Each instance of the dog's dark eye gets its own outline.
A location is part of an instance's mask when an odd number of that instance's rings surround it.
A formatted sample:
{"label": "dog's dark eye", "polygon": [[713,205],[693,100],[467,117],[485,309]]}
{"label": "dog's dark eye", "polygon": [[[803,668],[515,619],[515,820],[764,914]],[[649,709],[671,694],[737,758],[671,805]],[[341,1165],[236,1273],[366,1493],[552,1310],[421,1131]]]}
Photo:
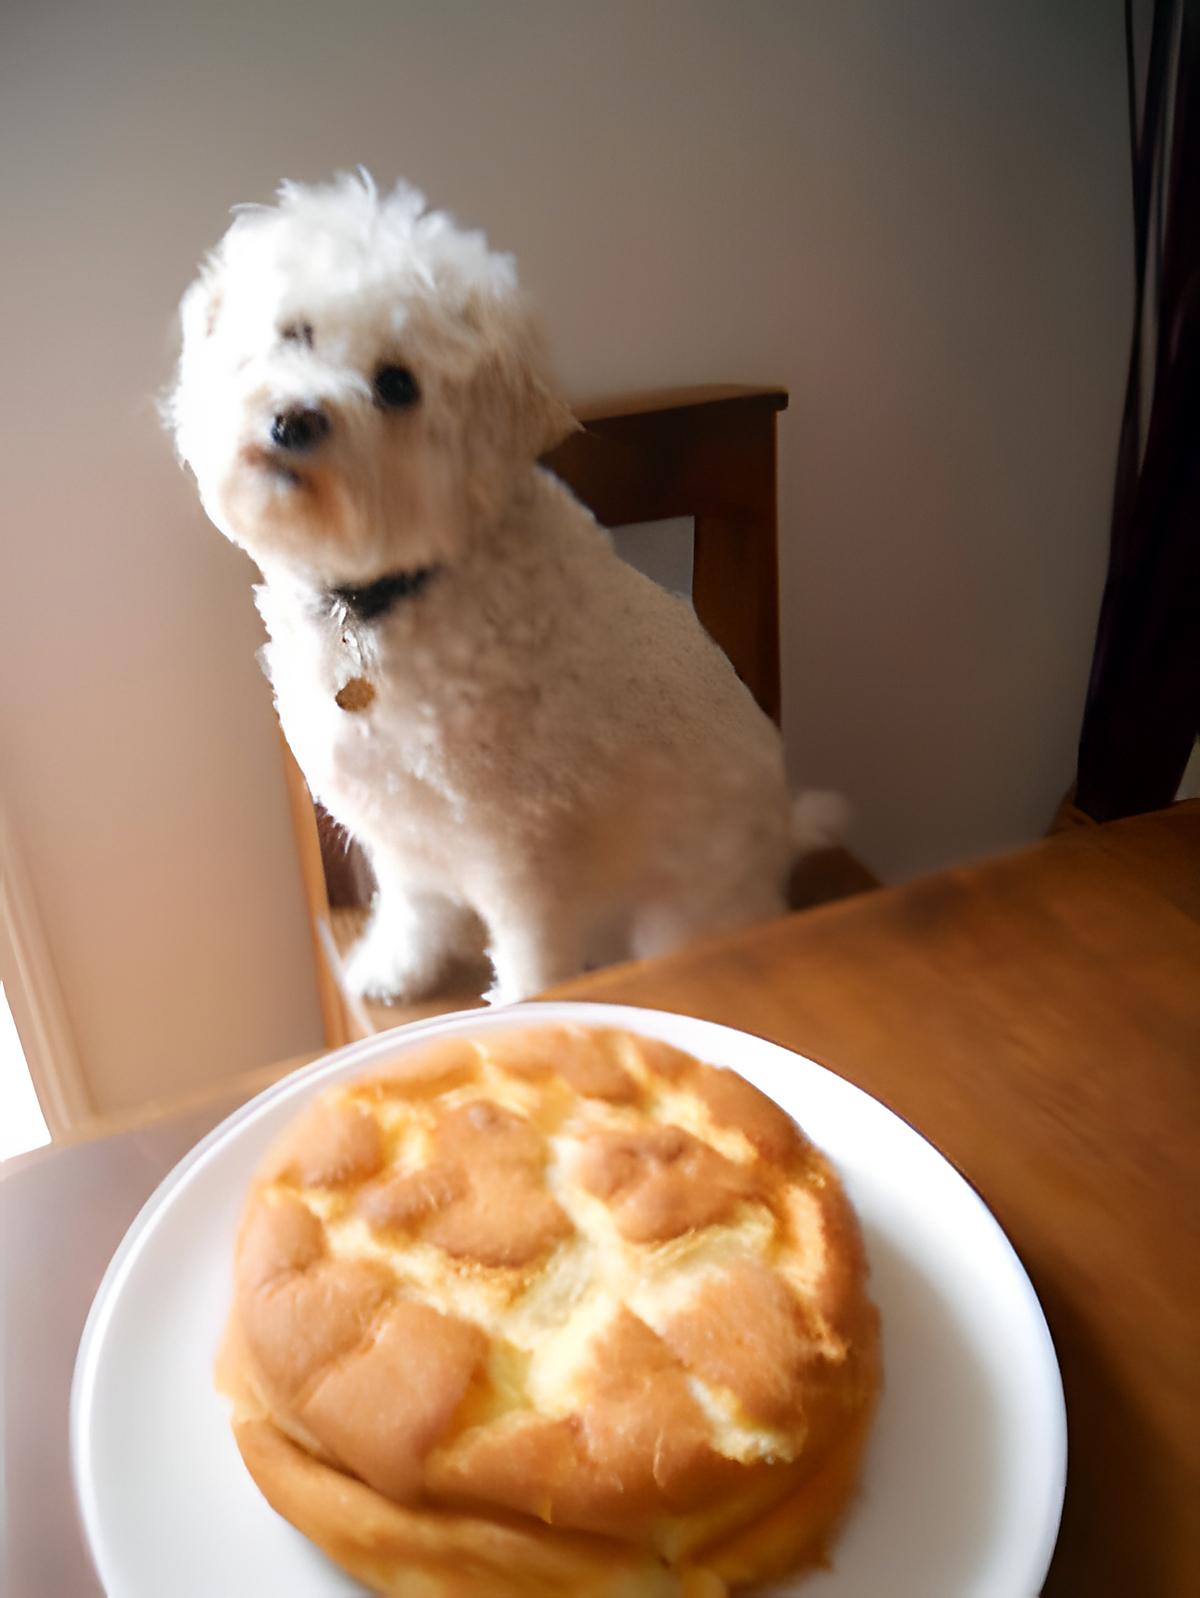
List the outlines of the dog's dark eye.
{"label": "dog's dark eye", "polygon": [[385,365],[376,372],[374,382],[374,391],[377,402],[386,409],[401,409],[414,405],[419,400],[419,389],[413,374],[405,367],[394,365]]}

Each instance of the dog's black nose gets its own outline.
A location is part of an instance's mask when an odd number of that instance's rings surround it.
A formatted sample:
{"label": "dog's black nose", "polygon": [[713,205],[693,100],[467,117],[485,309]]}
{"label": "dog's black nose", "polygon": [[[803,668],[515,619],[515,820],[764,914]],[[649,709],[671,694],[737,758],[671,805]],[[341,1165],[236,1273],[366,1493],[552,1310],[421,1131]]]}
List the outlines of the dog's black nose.
{"label": "dog's black nose", "polygon": [[326,414],[318,409],[303,407],[296,407],[275,415],[271,429],[271,440],[279,448],[296,453],[302,453],[313,449],[330,430],[330,422]]}

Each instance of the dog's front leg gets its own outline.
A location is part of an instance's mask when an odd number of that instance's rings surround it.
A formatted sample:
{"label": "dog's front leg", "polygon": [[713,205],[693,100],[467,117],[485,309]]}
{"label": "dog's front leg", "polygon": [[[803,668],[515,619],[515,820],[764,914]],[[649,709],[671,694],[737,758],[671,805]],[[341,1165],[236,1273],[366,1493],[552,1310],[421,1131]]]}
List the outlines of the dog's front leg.
{"label": "dog's front leg", "polygon": [[434,990],[455,961],[478,960],[482,953],[482,928],[475,914],[462,904],[437,893],[412,887],[401,873],[373,854],[372,861],[378,884],[367,929],[347,961],[346,978],[351,991],[359,996],[401,1002],[415,1001]]}
{"label": "dog's front leg", "polygon": [[489,935],[489,953],[494,971],[493,985],[485,996],[488,1004],[501,1005],[531,998],[556,983],[568,980],[583,968],[584,928],[579,914],[563,904],[539,904],[532,899],[513,899],[496,902],[483,912]]}

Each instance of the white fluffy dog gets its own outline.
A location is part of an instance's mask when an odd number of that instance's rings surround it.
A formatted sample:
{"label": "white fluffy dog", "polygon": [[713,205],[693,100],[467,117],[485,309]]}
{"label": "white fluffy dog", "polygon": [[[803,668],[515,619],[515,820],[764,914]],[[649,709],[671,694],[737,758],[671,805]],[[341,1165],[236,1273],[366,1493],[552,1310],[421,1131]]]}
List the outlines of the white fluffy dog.
{"label": "white fluffy dog", "polygon": [[593,517],[536,460],[577,425],[552,386],[532,317],[517,288],[512,262],[402,185],[383,200],[365,175],[314,188],[284,184],[276,206],[242,210],[182,300],[182,357],[167,409],[181,458],[194,471],[208,516],[259,565],[258,605],[271,639],[263,654],[283,729],[314,795],[364,846],[379,885],[370,924],[349,965],[358,993],[412,999],[434,987],[451,961],[488,945],[497,1002],[525,998],[601,959],[666,952],[693,936],[781,912],[786,875],[798,848],[823,842],[833,816],[819,800],[794,809],[786,793],[780,739],[688,607],[619,559]]}

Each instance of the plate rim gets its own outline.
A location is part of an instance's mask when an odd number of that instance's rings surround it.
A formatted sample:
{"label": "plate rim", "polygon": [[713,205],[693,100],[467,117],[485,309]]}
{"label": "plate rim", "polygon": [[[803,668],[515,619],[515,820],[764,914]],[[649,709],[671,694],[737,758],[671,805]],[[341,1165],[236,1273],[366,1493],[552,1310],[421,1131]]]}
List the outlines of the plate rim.
{"label": "plate rim", "polygon": [[90,1411],[105,1328],[142,1239],[171,1195],[214,1150],[276,1102],[388,1053],[438,1031],[539,1020],[624,1026],[635,1033],[643,1019],[695,1027],[717,1039],[748,1038],[832,1078],[895,1121],[945,1166],[1006,1256],[1041,1350],[1049,1391],[1049,1487],[1037,1538],[1031,1537],[1027,1554],[1029,1583],[1019,1590],[1037,1595],[1049,1571],[1060,1531],[1068,1464],[1068,1426],[1061,1368],[1043,1307],[1018,1252],[982,1195],[960,1168],[919,1129],[883,1101],[827,1065],[765,1035],[684,1012],[626,1004],[565,1000],[538,1000],[488,1009],[463,1009],[418,1019],[346,1044],[282,1076],[230,1112],[193,1145],[158,1182],[134,1216],[108,1262],[88,1310],[75,1357],[69,1397],[68,1432],[71,1483],[88,1553],[103,1587],[105,1574],[101,1559],[103,1540],[100,1514],[84,1464]]}

